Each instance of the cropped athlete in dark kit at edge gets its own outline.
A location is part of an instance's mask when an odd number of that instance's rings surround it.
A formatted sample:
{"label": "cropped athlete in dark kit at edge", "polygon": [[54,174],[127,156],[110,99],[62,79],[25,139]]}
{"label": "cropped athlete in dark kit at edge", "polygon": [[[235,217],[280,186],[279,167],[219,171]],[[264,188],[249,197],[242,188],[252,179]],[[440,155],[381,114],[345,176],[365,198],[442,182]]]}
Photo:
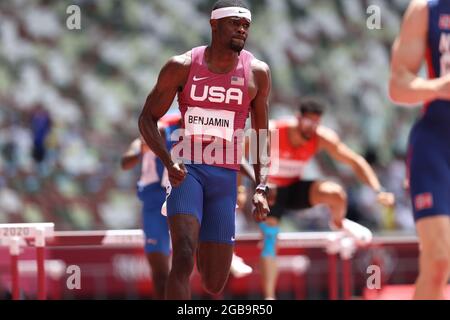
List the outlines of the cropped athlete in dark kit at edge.
{"label": "cropped athlete in dark kit at edge", "polygon": [[[404,15],[400,33],[395,41],[392,49],[391,76],[389,86],[390,97],[394,102],[404,105],[416,105],[424,102],[423,112],[411,131],[409,139],[408,162],[408,178],[415,223],[420,245],[419,270],[414,299],[444,299],[444,289],[448,281],[450,270],[450,101],[450,0],[413,0]],[[426,79],[416,75],[425,60],[429,77]]]}

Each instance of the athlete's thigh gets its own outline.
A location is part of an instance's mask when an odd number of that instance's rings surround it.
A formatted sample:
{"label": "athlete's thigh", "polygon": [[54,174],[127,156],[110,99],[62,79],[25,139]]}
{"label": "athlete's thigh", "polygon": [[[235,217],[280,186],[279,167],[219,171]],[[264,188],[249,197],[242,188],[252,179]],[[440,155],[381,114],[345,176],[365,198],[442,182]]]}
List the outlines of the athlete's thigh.
{"label": "athlete's thigh", "polygon": [[198,254],[198,268],[203,278],[206,283],[223,284],[228,277],[233,251],[235,239],[235,217],[237,190],[236,172],[227,169],[219,168],[207,168],[208,173],[207,178],[203,179],[204,187],[204,197],[203,218],[200,230]]}
{"label": "athlete's thigh", "polygon": [[234,244],[235,230],[235,217],[237,190],[236,172],[231,170],[218,168],[210,171],[210,175],[206,181],[204,179],[204,192],[203,215],[200,232],[200,241],[205,242],[214,242],[230,244]]}
{"label": "athlete's thigh", "polygon": [[147,259],[150,265],[152,272],[152,274],[158,274],[156,275],[163,273],[168,274],[170,269],[169,264],[170,256],[163,254],[159,252],[153,252],[151,253],[147,253]]}
{"label": "athlete's thigh", "polygon": [[421,218],[416,222],[416,227],[419,240],[421,255],[430,262],[435,259],[448,258],[450,255],[450,217],[446,215],[434,215]]}
{"label": "athlete's thigh", "polygon": [[178,186],[172,188],[170,193],[167,198],[167,214],[169,218],[175,215],[192,215],[197,219],[199,224],[202,224],[203,208],[203,187],[197,172],[189,166],[187,166],[188,172],[183,182]]}
{"label": "athlete's thigh", "polygon": [[179,255],[183,256],[187,251],[194,253],[196,249],[198,241],[198,237],[203,214],[203,190],[202,185],[198,179],[197,174],[194,169],[188,168],[188,173],[182,183],[177,187],[172,188],[171,192],[167,198],[167,212],[171,236],[174,258],[178,257]]}
{"label": "athlete's thigh", "polygon": [[186,214],[176,214],[168,218],[173,252],[174,261],[179,261],[176,259],[180,258],[184,259],[187,258],[186,254],[194,256],[197,248],[200,225],[197,219],[194,215]]}

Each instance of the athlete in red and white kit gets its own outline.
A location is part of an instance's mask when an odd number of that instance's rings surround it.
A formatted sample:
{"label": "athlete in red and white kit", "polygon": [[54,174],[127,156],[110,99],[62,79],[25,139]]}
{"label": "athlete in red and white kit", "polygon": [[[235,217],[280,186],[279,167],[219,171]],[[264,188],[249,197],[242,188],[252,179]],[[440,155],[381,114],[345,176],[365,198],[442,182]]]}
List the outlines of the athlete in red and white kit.
{"label": "athlete in red and white kit", "polygon": [[298,116],[288,121],[275,121],[270,126],[270,131],[277,130],[280,143],[271,145],[271,153],[272,163],[269,174],[270,194],[269,198],[270,212],[265,222],[259,223],[264,238],[261,256],[261,266],[263,290],[266,299],[275,299],[275,294],[277,274],[276,261],[276,242],[279,229],[279,222],[286,210],[296,210],[308,208],[321,204],[327,205],[330,210],[331,216],[330,226],[334,229],[341,229],[361,243],[366,243],[371,240],[371,233],[368,229],[345,218],[347,207],[347,196],[343,187],[333,181],[321,180],[306,180],[302,178],[304,168],[308,161],[314,157],[316,153],[322,150],[326,152],[336,160],[350,166],[361,181],[371,187],[377,195],[378,202],[388,206],[393,205],[394,197],[392,193],[384,192],[376,175],[364,158],[354,152],[342,142],[336,132],[320,124],[321,119],[325,106],[320,100],[312,98],[305,98],[301,101]]}

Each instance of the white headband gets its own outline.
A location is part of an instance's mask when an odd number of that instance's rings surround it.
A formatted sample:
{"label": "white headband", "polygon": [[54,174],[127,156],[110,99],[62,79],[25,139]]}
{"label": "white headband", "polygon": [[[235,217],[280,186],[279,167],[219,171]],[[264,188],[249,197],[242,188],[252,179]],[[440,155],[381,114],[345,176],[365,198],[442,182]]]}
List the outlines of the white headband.
{"label": "white headband", "polygon": [[221,8],[213,10],[211,14],[211,19],[220,19],[222,18],[235,16],[236,17],[241,17],[251,21],[251,13],[248,9],[240,7],[223,7],[225,8]]}

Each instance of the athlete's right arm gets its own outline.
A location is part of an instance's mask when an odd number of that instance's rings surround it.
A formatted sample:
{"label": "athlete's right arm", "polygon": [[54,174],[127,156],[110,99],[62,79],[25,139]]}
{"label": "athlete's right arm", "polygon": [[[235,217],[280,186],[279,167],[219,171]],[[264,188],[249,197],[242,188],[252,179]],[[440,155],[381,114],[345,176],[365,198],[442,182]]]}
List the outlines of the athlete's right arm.
{"label": "athlete's right arm", "polygon": [[161,159],[168,171],[170,181],[173,186],[177,186],[184,178],[186,174],[186,170],[182,164],[177,164],[172,161],[170,154],[166,147],[165,140],[160,134],[158,129],[157,122],[167,111],[170,107],[178,90],[183,87],[188,77],[190,65],[190,57],[187,53],[182,55],[172,57],[161,70],[156,84],[150,93],[147,98],[139,119],[139,130],[144,140],[151,150]]}
{"label": "athlete's right arm", "polygon": [[141,153],[141,140],[137,137],[130,145],[127,151],[122,155],[121,160],[121,166],[123,170],[128,170],[133,168],[139,161],[139,160]]}
{"label": "athlete's right arm", "polygon": [[[268,102],[271,89],[271,79],[270,70],[267,64],[254,58],[252,62],[252,69],[257,89],[257,92],[251,103],[251,114],[252,128],[256,133],[256,160],[254,164],[255,182],[258,185],[265,185],[267,182],[269,167],[268,155],[270,155],[270,151],[268,141]],[[259,222],[264,220],[270,211],[267,199],[267,194],[257,189],[253,197],[253,203],[255,207],[253,214],[256,221]]]}
{"label": "athlete's right arm", "polygon": [[392,47],[391,68],[391,72],[389,84],[389,94],[392,101],[396,103],[409,105],[437,99],[450,99],[450,75],[434,79],[425,79],[417,75],[425,56],[427,44],[428,22],[428,9],[427,0],[413,0],[409,6],[404,16],[400,32]]}
{"label": "athlete's right arm", "polygon": [[243,157],[241,161],[240,168],[240,173],[248,178],[249,178],[254,184],[256,180],[255,177],[254,170],[244,157]]}

